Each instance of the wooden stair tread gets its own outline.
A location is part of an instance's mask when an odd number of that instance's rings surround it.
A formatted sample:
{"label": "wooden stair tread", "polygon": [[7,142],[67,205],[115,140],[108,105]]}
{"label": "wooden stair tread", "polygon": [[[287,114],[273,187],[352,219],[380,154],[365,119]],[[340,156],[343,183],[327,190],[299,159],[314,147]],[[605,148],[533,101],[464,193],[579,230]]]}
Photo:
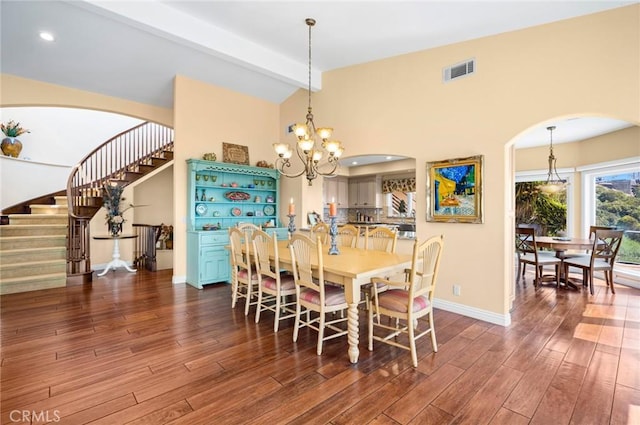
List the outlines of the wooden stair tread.
{"label": "wooden stair tread", "polygon": [[[36,228],[59,228],[66,231],[66,230],[68,226],[67,224],[57,224],[53,223],[55,224],[10,224],[2,226],[4,228],[23,228],[27,227]],[[49,216],[51,215],[46,215]]]}
{"label": "wooden stair tread", "polygon": [[32,261],[17,263],[12,263],[8,264],[4,263],[0,264],[0,269],[10,268],[15,267],[26,267],[38,265],[55,264],[62,262],[66,263],[66,259],[54,259],[50,260]]}
{"label": "wooden stair tread", "polygon": [[53,247],[42,247],[28,248],[8,249],[0,250],[0,254],[24,254],[32,252],[58,251],[62,250],[66,251],[66,247],[62,246],[55,246]]}
{"label": "wooden stair tread", "polygon": [[66,212],[66,207],[65,209],[65,213],[59,214],[40,214],[36,213],[28,214],[30,213],[20,214],[10,214],[9,216],[10,220],[13,217],[17,217],[19,218],[24,217],[45,218],[50,217],[54,217],[58,218],[62,216],[66,217],[68,215]]}
{"label": "wooden stair tread", "polygon": [[58,235],[39,235],[31,236],[33,235],[23,236],[0,236],[1,239],[6,241],[21,240],[27,239],[27,240],[50,239],[54,239],[65,238],[66,240],[66,234],[62,234]]}
{"label": "wooden stair tread", "polygon": [[16,277],[2,279],[0,283],[17,283],[28,282],[36,280],[43,280],[53,278],[64,277],[66,280],[66,271],[61,273],[53,273],[40,275],[36,275]]}

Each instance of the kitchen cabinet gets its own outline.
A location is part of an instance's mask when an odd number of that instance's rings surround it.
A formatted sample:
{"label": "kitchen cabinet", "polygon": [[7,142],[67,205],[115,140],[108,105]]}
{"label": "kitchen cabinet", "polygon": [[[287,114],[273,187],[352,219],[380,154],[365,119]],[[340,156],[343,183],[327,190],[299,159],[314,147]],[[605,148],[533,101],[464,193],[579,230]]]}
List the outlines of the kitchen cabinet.
{"label": "kitchen cabinet", "polygon": [[349,188],[349,204],[351,208],[381,208],[381,181],[378,176],[364,178],[350,179],[348,184]]}
{"label": "kitchen cabinet", "polygon": [[187,283],[200,289],[206,284],[230,281],[229,242],[228,229],[241,223],[250,223],[261,226],[269,233],[276,232],[279,239],[287,238],[287,230],[278,218],[279,208],[279,173],[273,169],[193,159],[188,159],[187,195]]}
{"label": "kitchen cabinet", "polygon": [[335,200],[338,208],[349,208],[349,201],[348,178],[346,177],[338,176],[333,178],[323,178],[323,197],[325,206],[329,203]]}

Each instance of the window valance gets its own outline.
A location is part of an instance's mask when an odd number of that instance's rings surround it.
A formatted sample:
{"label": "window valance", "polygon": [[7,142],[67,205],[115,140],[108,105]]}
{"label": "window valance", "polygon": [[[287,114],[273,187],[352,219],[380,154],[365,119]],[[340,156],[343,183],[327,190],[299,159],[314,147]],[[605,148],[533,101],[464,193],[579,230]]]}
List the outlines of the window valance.
{"label": "window valance", "polygon": [[387,179],[382,181],[382,193],[403,192],[416,192],[416,180],[414,176],[410,178],[397,178]]}

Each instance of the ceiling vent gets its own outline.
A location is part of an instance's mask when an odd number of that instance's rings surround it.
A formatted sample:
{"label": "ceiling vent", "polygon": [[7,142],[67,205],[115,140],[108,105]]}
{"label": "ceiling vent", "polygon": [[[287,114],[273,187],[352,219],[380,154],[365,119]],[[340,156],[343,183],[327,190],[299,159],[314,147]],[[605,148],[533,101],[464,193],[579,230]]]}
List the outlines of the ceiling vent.
{"label": "ceiling vent", "polygon": [[443,81],[446,82],[469,75],[474,73],[476,68],[475,63],[475,59],[471,59],[451,66],[443,70]]}

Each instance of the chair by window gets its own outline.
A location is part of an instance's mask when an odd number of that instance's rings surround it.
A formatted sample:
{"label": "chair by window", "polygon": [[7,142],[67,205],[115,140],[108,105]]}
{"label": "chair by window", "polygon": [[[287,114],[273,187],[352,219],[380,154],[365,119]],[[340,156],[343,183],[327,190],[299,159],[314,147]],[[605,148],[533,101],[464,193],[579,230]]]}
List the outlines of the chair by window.
{"label": "chair by window", "polygon": [[359,235],[359,228],[355,226],[347,224],[342,226],[338,228],[338,245],[343,246],[355,248],[357,246]]}
{"label": "chair by window", "polygon": [[[554,266],[555,270],[555,278],[556,286],[559,286],[559,270],[562,260],[554,256],[543,254],[537,249],[535,238],[535,229],[531,228],[516,227],[515,232],[515,242],[519,265],[532,264],[535,268],[534,286],[538,287],[541,283],[542,279],[542,273],[544,266]],[[517,279],[520,280],[520,274],[518,273]]]}
{"label": "chair by window", "polygon": [[595,232],[594,241],[590,257],[583,256],[564,260],[564,273],[567,277],[570,267],[583,269],[583,286],[589,285],[591,295],[594,295],[593,282],[593,278],[594,272],[599,271],[604,272],[605,281],[608,289],[610,286],[612,293],[616,294],[613,283],[613,270],[616,258],[620,247],[624,232],[623,230],[615,230],[597,229]]}
{"label": "chair by window", "polygon": [[[279,322],[285,319],[295,317],[295,301],[291,300],[287,301],[286,297],[293,297],[296,293],[293,275],[281,271],[279,260],[278,241],[275,233],[271,236],[262,230],[254,230],[252,240],[256,271],[258,282],[258,297],[255,322],[259,323],[261,311],[266,310],[274,312],[274,332],[278,332]],[[270,260],[270,250],[273,254],[273,261]]]}
{"label": "chair by window", "polygon": [[[595,239],[595,232],[598,230],[615,230],[617,226],[603,226],[591,225],[589,229],[589,239]],[[589,258],[591,254],[591,250],[589,249],[584,252],[579,252],[565,253],[563,258],[566,259],[570,258],[583,257]]]}
{"label": "chair by window", "polygon": [[318,223],[312,227],[310,236],[313,241],[315,241],[317,236],[321,236],[321,243],[323,244],[327,244],[328,239],[329,235],[329,226],[325,223]]}
{"label": "chair by window", "polygon": [[[534,229],[536,237],[542,235],[542,226],[537,223],[521,223],[516,226],[523,228],[530,228]],[[518,253],[518,267],[517,278],[519,282],[520,275],[524,277],[526,270],[526,264],[524,264],[520,261],[520,256]],[[538,255],[547,255],[554,256],[555,252],[552,251],[538,250]]]}
{"label": "chair by window", "polygon": [[251,260],[251,254],[249,240],[246,233],[235,227],[229,227],[230,251],[231,272],[232,282],[232,308],[234,308],[239,298],[245,298],[245,315],[248,315],[250,306],[257,303],[258,278],[256,273],[252,273]]}
{"label": "chair by window", "polygon": [[[372,352],[374,340],[405,349],[411,352],[412,363],[415,368],[418,364],[415,340],[430,333],[433,351],[437,353],[437,345],[433,317],[433,300],[440,261],[443,248],[443,235],[433,237],[422,243],[416,240],[414,244],[412,264],[407,281],[398,282],[379,278],[372,278],[373,296],[371,307],[368,314],[368,349]],[[428,316],[428,325],[427,329],[420,330],[420,319]],[[380,293],[377,289],[377,283],[382,283],[390,289]],[[380,321],[381,316],[386,316],[390,319],[387,325]],[[408,343],[403,343],[403,339],[398,337],[403,334],[408,336]],[[375,328],[381,329],[382,335],[376,334]]]}
{"label": "chair by window", "polygon": [[[298,234],[293,234],[290,239],[290,248],[292,265],[296,291],[296,316],[293,335],[293,342],[297,341],[299,329],[305,326],[318,331],[317,354],[321,355],[323,341],[346,335],[347,329],[338,328],[337,324],[348,321],[342,314],[340,318],[327,320],[326,314],[346,310],[348,306],[346,300],[343,287],[325,285],[323,266],[323,250],[319,235],[314,241],[308,237]],[[312,261],[317,257],[318,279],[312,278]],[[316,317],[311,316],[312,312],[318,313]],[[325,335],[325,330],[329,330],[331,334]]]}

